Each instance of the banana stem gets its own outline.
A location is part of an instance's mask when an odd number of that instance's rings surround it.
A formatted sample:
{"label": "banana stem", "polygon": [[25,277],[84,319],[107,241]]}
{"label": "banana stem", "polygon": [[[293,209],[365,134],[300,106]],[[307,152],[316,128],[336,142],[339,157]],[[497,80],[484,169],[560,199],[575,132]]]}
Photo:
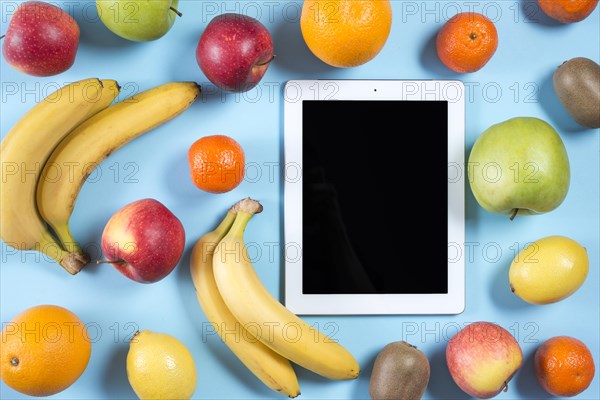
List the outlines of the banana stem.
{"label": "banana stem", "polygon": [[251,214],[257,214],[263,212],[263,206],[259,202],[248,197],[241,200],[235,204],[232,208],[232,210],[237,212],[240,211],[245,212]]}
{"label": "banana stem", "polygon": [[42,237],[39,244],[39,251],[52,258],[68,272],[72,275],[76,274],[90,261],[88,256],[80,252],[71,252],[65,251],[59,243],[49,234],[49,233],[45,233]]}
{"label": "banana stem", "polygon": [[250,198],[246,198],[241,200],[232,207],[230,211],[237,212],[237,215],[233,224],[233,225],[229,231],[228,235],[241,238],[249,221],[255,213],[256,214],[262,212],[263,206],[256,200]]}
{"label": "banana stem", "polygon": [[59,263],[63,268],[73,275],[77,274],[84,266],[90,262],[90,259],[88,255],[80,252],[71,252],[66,255]]}

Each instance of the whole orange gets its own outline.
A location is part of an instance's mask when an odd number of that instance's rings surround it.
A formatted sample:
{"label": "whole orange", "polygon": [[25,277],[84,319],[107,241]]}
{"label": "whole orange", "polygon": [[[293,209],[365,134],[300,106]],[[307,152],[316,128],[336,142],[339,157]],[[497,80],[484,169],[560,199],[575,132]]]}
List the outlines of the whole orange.
{"label": "whole orange", "polygon": [[392,17],[392,8],[389,0],[304,0],[300,20],[300,25],[303,37],[307,45],[314,55],[331,66],[344,68],[358,66],[371,60],[380,52],[387,40],[391,29]]}
{"label": "whole orange", "polygon": [[535,372],[538,380],[542,387],[549,393],[555,396],[564,396],[569,397],[574,396],[584,391],[591,383],[593,379],[595,371],[594,361],[591,352],[584,343],[577,339],[566,336],[558,336],[550,339],[543,343],[537,350],[534,357]]}
{"label": "whole orange", "polygon": [[437,53],[442,63],[455,72],[463,73],[474,72],[482,68],[493,56],[498,46],[498,36],[497,31],[493,22],[483,15],[478,13],[470,12],[464,12],[456,15],[446,22],[437,35],[436,44]]}
{"label": "whole orange", "polygon": [[581,21],[589,16],[593,11],[597,5],[599,0],[538,0],[538,4],[544,13],[554,19],[563,23],[572,23]]}
{"label": "whole orange", "polygon": [[209,193],[224,193],[230,191],[239,185],[243,180],[245,168],[245,156],[242,147],[233,139],[224,135],[214,135],[212,136],[206,136],[196,141],[190,148],[188,152],[188,160],[190,168],[192,180],[197,187]]}
{"label": "whole orange", "polygon": [[91,354],[91,343],[84,324],[75,314],[64,308],[52,305],[40,305],[28,309],[18,315],[6,325],[2,331],[2,340],[0,344],[0,377],[6,385],[19,392],[32,396],[49,396],[63,391],[75,382],[85,370]]}

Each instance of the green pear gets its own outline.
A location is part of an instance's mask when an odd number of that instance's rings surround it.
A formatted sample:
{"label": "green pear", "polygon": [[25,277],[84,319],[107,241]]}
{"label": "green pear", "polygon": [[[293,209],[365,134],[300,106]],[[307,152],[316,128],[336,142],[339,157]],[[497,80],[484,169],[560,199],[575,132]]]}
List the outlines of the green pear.
{"label": "green pear", "polygon": [[553,127],[541,119],[530,117],[517,117],[492,126],[480,135],[473,146],[467,167],[470,185],[477,202],[485,209],[493,213],[511,216],[511,220],[517,215],[528,215],[545,213],[553,210],[561,204],[567,195],[570,181],[570,168],[566,149],[559,135]]}
{"label": "green pear", "polygon": [[589,268],[589,259],[586,249],[573,239],[561,236],[551,236],[539,240],[527,246],[514,258],[509,271],[509,278],[511,291],[530,304],[550,304],[561,300],[573,294],[585,281]]}
{"label": "green pear", "polygon": [[177,10],[178,0],[96,0],[96,4],[99,16],[103,23],[114,33],[126,39],[134,41],[149,41],[158,39],[167,33],[173,25],[177,16],[181,16],[181,13]]}

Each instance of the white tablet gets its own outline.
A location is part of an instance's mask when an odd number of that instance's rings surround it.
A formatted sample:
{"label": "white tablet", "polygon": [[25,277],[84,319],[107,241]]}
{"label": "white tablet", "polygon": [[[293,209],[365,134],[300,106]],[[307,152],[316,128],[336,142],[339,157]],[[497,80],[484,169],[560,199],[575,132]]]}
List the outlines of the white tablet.
{"label": "white tablet", "polygon": [[[320,80],[287,81],[284,91],[284,128],[285,166],[284,170],[285,304],[294,313],[307,315],[342,314],[459,314],[465,309],[465,276],[464,251],[465,123],[464,86],[460,81]],[[440,206],[426,208],[420,201],[426,198]],[[408,154],[417,162],[407,161]]]}

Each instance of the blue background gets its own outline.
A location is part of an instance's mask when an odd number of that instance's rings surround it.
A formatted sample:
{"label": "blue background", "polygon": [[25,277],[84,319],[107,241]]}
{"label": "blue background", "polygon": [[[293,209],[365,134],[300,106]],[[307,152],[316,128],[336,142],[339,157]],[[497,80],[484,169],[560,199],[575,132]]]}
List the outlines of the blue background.
{"label": "blue background", "polygon": [[[2,243],[0,320],[5,323],[26,308],[40,304],[57,304],[72,310],[87,324],[94,343],[91,360],[85,373],[72,387],[54,397],[64,399],[135,398],[124,372],[128,340],[135,329],[148,329],[175,335],[192,351],[198,367],[198,384],[195,398],[242,399],[281,398],[255,379],[216,336],[203,337],[204,315],[196,301],[188,269],[191,246],[200,236],[214,227],[230,205],[245,195],[260,199],[266,210],[248,226],[247,239],[256,243],[279,242],[282,238],[282,178],[278,167],[283,161],[283,83],[290,79],[406,79],[457,78],[466,83],[466,155],[479,134],[491,125],[516,116],[537,116],[557,127],[569,153],[572,170],[571,188],[565,201],[555,212],[533,217],[519,217],[513,222],[480,209],[467,187],[466,239],[472,252],[467,254],[466,311],[456,316],[307,317],[353,352],[363,370],[356,382],[333,382],[296,367],[304,399],[366,399],[373,360],[384,344],[403,339],[423,349],[431,363],[431,379],[424,398],[446,399],[467,397],[453,382],[445,364],[446,341],[467,323],[482,320],[497,322],[516,336],[524,352],[524,364],[500,399],[548,398],[533,377],[532,355],[540,342],[557,335],[572,335],[587,343],[598,365],[593,383],[578,399],[600,399],[599,298],[599,131],[578,128],[559,103],[552,89],[552,72],[564,61],[579,55],[600,61],[599,10],[580,23],[562,26],[551,21],[530,1],[467,2],[393,1],[393,27],[387,43],[375,60],[354,69],[334,69],[317,60],[304,44],[298,22],[301,2],[185,1],[179,7],[184,14],[165,37],[150,43],[131,43],[110,33],[97,18],[93,2],[64,2],[82,27],[78,59],[69,71],[51,78],[33,78],[17,72],[1,61],[1,131],[3,137],[21,116],[44,96],[68,82],[89,77],[115,78],[124,86],[119,101],[132,94],[169,81],[196,80],[206,92],[186,113],[123,148],[106,160],[84,186],[71,220],[75,237],[97,258],[102,229],[112,214],[127,203],[152,196],[165,204],[183,221],[187,235],[185,255],[175,271],[157,284],[144,285],[128,280],[111,267],[91,265],[74,278],[35,252],[14,253]],[[272,32],[277,56],[258,88],[244,94],[221,94],[209,83],[196,64],[195,47],[204,28],[213,16],[226,10],[258,17]],[[531,306],[510,293],[507,273],[515,251],[529,242],[554,234],[569,236],[588,247],[591,268],[585,283],[573,296],[548,306]],[[471,8],[492,18],[499,32],[499,48],[490,62],[478,73],[456,75],[441,65],[435,53],[435,35],[445,21],[458,12]],[[237,139],[246,151],[249,178],[232,192],[215,196],[196,189],[189,178],[186,156],[189,146],[202,135],[225,134]],[[283,290],[281,256],[270,257],[266,246],[254,264],[266,287],[279,298]],[[393,136],[402,144],[402,135],[422,135],[423,148],[409,150],[428,153],[427,121],[415,125],[424,131],[409,131],[400,120],[392,132],[373,132],[383,141]],[[410,243],[394,237],[399,242],[391,259],[399,266],[414,261]],[[384,218],[381,199],[371,197],[357,181],[356,188],[375,218]],[[2,1],[1,32],[5,32],[16,2]],[[8,399],[25,397],[2,384],[0,398]],[[402,188],[402,174],[418,173],[406,166],[396,183]],[[358,135],[339,137],[341,148],[345,140],[362,140]],[[408,149],[398,148],[399,156]]]}

